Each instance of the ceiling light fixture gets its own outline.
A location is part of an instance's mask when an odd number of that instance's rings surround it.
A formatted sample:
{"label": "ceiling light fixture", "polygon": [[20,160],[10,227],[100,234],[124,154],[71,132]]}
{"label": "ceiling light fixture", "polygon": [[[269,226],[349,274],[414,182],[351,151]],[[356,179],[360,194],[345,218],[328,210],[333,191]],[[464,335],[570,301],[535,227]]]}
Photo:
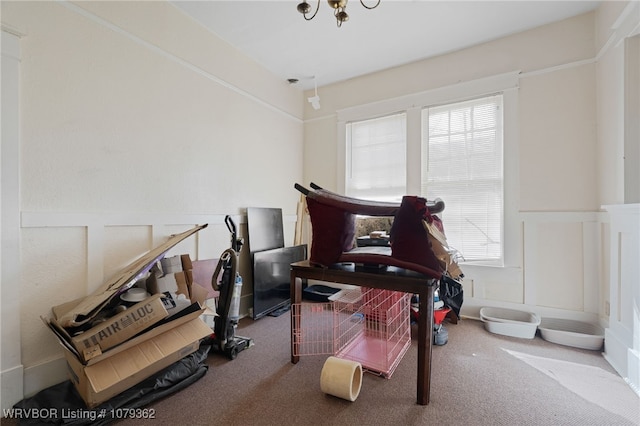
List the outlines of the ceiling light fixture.
{"label": "ceiling light fixture", "polygon": [[[334,15],[336,19],[338,27],[341,27],[342,23],[348,21],[349,17],[345,9],[349,0],[327,0],[328,4],[334,9]],[[320,4],[320,0],[317,0],[317,5],[315,11],[310,17],[306,16],[311,12],[311,5],[305,0],[297,5],[297,11],[303,14],[304,19],[308,21],[312,20],[316,15],[319,9]],[[381,0],[379,0],[372,6],[368,6],[361,0],[360,1],[362,6],[370,10],[375,8],[379,5]]]}
{"label": "ceiling light fixture", "polygon": [[317,82],[315,76],[313,76],[314,82],[315,92],[315,96],[311,97],[308,97],[308,101],[316,111],[320,109],[320,98],[318,94],[317,87]]}

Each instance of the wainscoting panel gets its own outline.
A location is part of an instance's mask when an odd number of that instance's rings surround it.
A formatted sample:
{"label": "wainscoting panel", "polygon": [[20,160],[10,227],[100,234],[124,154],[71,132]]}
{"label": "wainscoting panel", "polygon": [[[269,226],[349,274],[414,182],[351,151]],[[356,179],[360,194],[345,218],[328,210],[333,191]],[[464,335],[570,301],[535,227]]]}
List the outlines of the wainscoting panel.
{"label": "wainscoting panel", "polygon": [[[89,294],[137,258],[165,241],[170,235],[188,230],[196,225],[207,223],[207,227],[176,245],[166,255],[189,254],[193,260],[217,259],[231,244],[231,235],[224,221],[226,214],[199,215],[186,214],[94,213],[22,212],[21,217],[21,246],[20,250],[22,279],[16,286],[20,291],[20,301],[1,300],[3,308],[20,304],[20,331],[8,340],[3,336],[2,345],[16,345],[22,348],[21,365],[5,368],[2,375],[2,387],[19,384],[22,391],[22,372],[24,371],[24,397],[30,396],[42,389],[66,379],[66,369],[59,367],[65,363],[58,343],[39,317],[49,315],[52,306]],[[242,316],[247,315],[252,305],[252,277],[249,251],[245,246],[240,255],[239,270],[244,279],[240,310]],[[285,244],[292,245],[296,215],[283,215]],[[238,236],[247,240],[246,214],[231,215],[237,226]]]}
{"label": "wainscoting panel", "polygon": [[608,327],[605,331],[605,357],[608,361],[640,396],[640,236],[640,204],[627,204],[603,206],[609,214],[610,253],[609,294],[610,311]]}
{"label": "wainscoting panel", "polygon": [[605,214],[600,212],[520,212],[521,235],[517,239],[517,243],[522,245],[522,258],[515,260],[514,264],[503,266],[490,266],[474,264],[461,264],[464,274],[464,301],[462,312],[464,316],[478,318],[480,307],[491,306],[532,311],[542,316],[564,318],[606,324],[604,296],[607,288],[603,272],[607,267],[603,247],[606,240],[603,236],[606,229],[601,222]]}
{"label": "wainscoting panel", "polygon": [[599,214],[595,212],[527,212],[522,214],[524,226],[524,304],[527,305],[593,314],[599,314],[599,303],[601,267],[599,261],[601,250],[600,244],[601,238],[598,225]]}

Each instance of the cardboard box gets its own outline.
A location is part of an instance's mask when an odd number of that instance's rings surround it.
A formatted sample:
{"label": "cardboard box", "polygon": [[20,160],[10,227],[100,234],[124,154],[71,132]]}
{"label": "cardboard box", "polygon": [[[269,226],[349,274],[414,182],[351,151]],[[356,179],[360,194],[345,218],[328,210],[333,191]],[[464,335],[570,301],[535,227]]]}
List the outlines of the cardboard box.
{"label": "cardboard box", "polygon": [[[72,331],[91,323],[104,313],[104,309],[115,305],[113,299],[140,280],[177,243],[208,225],[202,225],[172,237],[165,243],[149,252],[123,270],[115,281],[106,283],[87,297],[53,307],[53,318],[41,318],[56,336],[63,347],[68,366],[69,377],[89,407],[94,407],[127,389],[196,350],[202,338],[212,334],[212,330],[199,317],[203,313],[206,290],[192,292],[189,288],[188,276],[184,274],[191,305],[169,317],[161,294],[155,294],[79,335],[72,336]],[[125,328],[123,320],[129,324]]]}
{"label": "cardboard box", "polygon": [[[104,353],[100,352],[98,345],[95,351],[87,360],[83,360],[81,356],[75,348],[63,334],[56,328],[52,322],[45,318],[41,317],[43,321],[52,331],[56,336],[64,349],[74,355],[79,361],[85,365],[91,365],[104,359],[126,350],[136,345],[151,339],[171,329],[200,317],[207,311],[197,303],[193,303],[192,305],[172,317],[168,317],[154,325],[149,329],[126,341],[117,346],[112,348]],[[208,333],[212,333],[211,329]]]}
{"label": "cardboard box", "polygon": [[206,308],[200,317],[211,329],[215,329],[215,317],[218,316],[216,312],[216,301],[213,299],[207,299],[205,303]]}
{"label": "cardboard box", "polygon": [[[162,294],[156,294],[132,306],[126,310],[93,327],[82,334],[70,337],[71,343],[85,361],[94,356],[98,350],[101,353],[133,337],[169,315],[162,300]],[[61,326],[62,331],[67,332]]]}
{"label": "cardboard box", "polygon": [[[173,283],[175,282],[176,294],[182,294],[189,298],[193,303],[198,302],[204,306],[206,299],[209,298],[209,290],[201,284],[194,282],[194,274],[192,269],[183,269],[185,270],[158,278],[152,275],[147,281],[147,290],[152,294],[166,292],[166,284],[163,280]],[[184,254],[179,257],[184,268],[192,268],[192,262],[188,254]]]}
{"label": "cardboard box", "polygon": [[189,271],[193,269],[193,265],[189,255],[188,254],[184,254],[180,256],[182,268],[183,271]]}
{"label": "cardboard box", "polygon": [[196,318],[177,326],[173,327],[149,339],[120,351],[110,351],[95,359],[90,363],[85,365],[69,349],[64,351],[70,378],[78,392],[90,409],[106,401],[197,350],[201,339],[212,333],[211,329],[198,318]]}
{"label": "cardboard box", "polygon": [[[193,282],[207,290],[207,294],[206,299],[215,298],[219,296],[219,292],[214,290],[212,284],[213,278],[219,259],[207,259],[203,260],[192,261],[192,270]],[[218,277],[214,280],[219,283],[219,278],[222,274],[223,271],[221,270]]]}
{"label": "cardboard box", "polygon": [[[124,342],[167,317],[175,313],[175,304],[168,306],[170,296],[164,297],[158,286],[158,279],[152,274],[147,281],[147,289],[152,296],[88,330],[81,334],[72,336],[69,329],[64,328],[59,319],[67,312],[83,301],[80,299],[52,307],[53,317],[49,320],[51,329],[55,328],[55,334],[72,346],[80,361],[85,362]],[[170,275],[174,282],[179,282],[177,294],[184,294],[192,304],[200,304],[196,307],[203,312],[207,291],[200,286],[192,284],[192,276],[191,271],[182,271]],[[174,257],[181,260],[181,264],[192,265],[188,254],[183,255]],[[190,311],[195,310],[195,305]],[[92,317],[97,319],[97,314]]]}
{"label": "cardboard box", "polygon": [[162,269],[164,275],[172,274],[183,271],[181,257],[176,255],[177,256],[167,257],[161,260],[160,262]]}
{"label": "cardboard box", "polygon": [[[151,293],[163,293],[168,292],[173,293],[177,293],[178,289],[178,285],[174,274],[170,274],[160,277],[152,276],[147,279],[146,288]],[[151,291],[152,288],[155,291]]]}
{"label": "cardboard box", "polygon": [[177,285],[178,291],[177,289],[177,294],[182,294],[190,298],[190,285],[189,278],[186,272],[180,272],[174,274]]}
{"label": "cardboard box", "polygon": [[126,267],[114,281],[108,281],[88,296],[78,300],[77,303],[60,305],[57,310],[57,320],[60,325],[65,328],[77,327],[91,322],[95,317],[113,298],[118,296],[122,290],[130,288],[140,279],[144,277],[159,260],[164,258],[167,252],[174,246],[189,236],[208,226],[206,224],[197,226],[187,231],[171,236],[168,241],[152,250]]}
{"label": "cardboard box", "polygon": [[[48,319],[42,318],[45,323],[54,333],[62,345],[73,352],[81,362],[88,363],[93,359],[100,356],[105,352],[109,353],[113,351],[125,349],[133,345],[152,338],[162,332],[179,325],[204,313],[205,309],[205,301],[201,292],[195,292],[190,306],[170,317],[163,294],[156,294],[135,305],[113,319],[89,330],[81,335],[71,337],[67,331],[53,318]],[[117,333],[113,333],[114,327],[124,328],[120,325],[108,325],[113,322],[122,324],[130,319],[134,320],[135,322]],[[95,342],[91,336],[97,334],[97,344],[90,344]],[[106,337],[102,341],[100,337]],[[145,316],[150,316],[147,320]],[[100,336],[101,332],[105,336]]]}

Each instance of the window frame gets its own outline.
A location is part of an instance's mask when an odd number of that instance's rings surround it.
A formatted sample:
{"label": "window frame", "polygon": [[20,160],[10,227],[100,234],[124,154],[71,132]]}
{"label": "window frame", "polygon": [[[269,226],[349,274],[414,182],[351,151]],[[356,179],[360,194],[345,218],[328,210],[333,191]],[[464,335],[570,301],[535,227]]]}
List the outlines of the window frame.
{"label": "window frame", "polygon": [[[465,248],[462,242],[450,240],[455,248],[459,249],[466,259],[475,262],[490,263],[497,262],[501,263],[504,255],[504,209],[502,205],[504,196],[503,146],[504,110],[502,93],[495,93],[464,101],[426,107],[422,109],[422,168],[421,194],[428,197],[443,197],[448,203],[450,195],[445,188],[440,192],[431,192],[430,185],[443,185],[447,187],[452,184],[456,187],[461,184],[463,188],[473,187],[481,191],[488,190],[483,184],[493,188],[489,193],[500,194],[500,208],[494,211],[498,215],[493,217],[492,221],[497,220],[500,226],[498,230],[499,250],[488,256],[480,257],[470,254],[475,245]],[[445,142],[448,148],[451,142],[450,137],[457,138],[450,133],[451,129],[448,122],[445,138],[439,137],[433,138],[441,140],[432,147],[431,132],[431,120],[432,114],[439,114],[446,111],[447,120],[451,118],[451,110],[470,112],[480,104],[486,105],[491,103],[498,111],[489,113],[496,119],[495,128],[498,132],[491,139],[491,146],[499,149],[492,152],[499,152],[500,162],[495,164],[500,168],[492,170],[492,176],[484,176],[478,180],[474,177],[455,175],[440,176],[440,180],[430,183],[434,176],[438,176],[438,165],[436,164],[432,173],[430,169],[431,163],[431,149],[433,149],[437,158],[438,148],[434,148]],[[455,228],[455,214],[449,215],[446,208],[442,216],[447,224],[446,229],[451,230]],[[474,137],[479,128],[470,129],[465,127],[464,130],[457,129],[457,136],[464,135],[465,142],[468,137]],[[474,158],[467,157],[468,151],[456,153],[455,158],[474,162]],[[463,197],[473,194],[472,198],[476,198],[477,192],[474,189],[457,194]],[[441,172],[450,173],[450,165]],[[480,214],[487,211],[483,208],[480,212],[476,210],[475,214]],[[468,119],[472,116],[466,116],[465,125],[469,124]],[[495,185],[499,185],[499,190],[495,192]],[[444,158],[445,164],[449,161],[449,158]],[[489,230],[481,229],[482,234]],[[475,213],[468,212],[471,216]]]}
{"label": "window frame", "polygon": [[[405,181],[408,174],[406,167],[407,160],[406,156],[407,152],[406,143],[407,138],[406,133],[407,114],[403,111],[363,120],[354,120],[346,123],[346,150],[345,148],[346,156],[345,189],[344,191],[345,195],[357,198],[368,198],[360,193],[367,191],[359,191],[352,185],[353,181],[353,176],[350,174],[353,173],[353,163],[354,153],[353,145],[354,141],[352,137],[353,135],[353,130],[352,125],[365,122],[395,117],[400,117],[401,121],[404,121],[405,132],[404,137],[404,158],[403,160],[405,168],[404,173]],[[403,192],[406,192],[406,180],[404,184]],[[390,200],[381,199],[377,201],[388,201]],[[384,187],[379,190],[384,191]]]}
{"label": "window frame", "polygon": [[466,265],[474,265],[496,267],[520,267],[522,262],[522,232],[518,217],[519,195],[518,90],[520,72],[516,71],[476,80],[456,84],[383,101],[337,110],[337,191],[345,193],[347,158],[346,130],[348,122],[365,120],[401,112],[406,113],[407,178],[406,187],[407,194],[420,194],[421,190],[422,129],[421,112],[423,108],[463,101],[499,93],[503,95],[503,219],[502,228],[503,238],[501,259],[494,261],[482,261],[462,262]]}

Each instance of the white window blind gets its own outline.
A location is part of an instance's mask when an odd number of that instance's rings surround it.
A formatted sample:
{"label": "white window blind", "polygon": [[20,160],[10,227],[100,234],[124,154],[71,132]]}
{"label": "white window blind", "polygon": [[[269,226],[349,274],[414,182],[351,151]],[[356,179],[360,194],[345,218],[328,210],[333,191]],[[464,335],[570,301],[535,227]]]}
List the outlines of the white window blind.
{"label": "white window blind", "polygon": [[348,123],[346,127],[347,133],[346,141],[347,145],[346,194],[355,198],[383,201],[400,201],[406,190],[406,113],[400,113],[378,118]]}
{"label": "white window blind", "polygon": [[502,259],[503,179],[502,142],[503,138],[502,95],[498,95],[470,101],[422,109],[422,195],[428,199],[441,198],[446,202],[442,218],[449,245],[460,251],[466,261]]}

